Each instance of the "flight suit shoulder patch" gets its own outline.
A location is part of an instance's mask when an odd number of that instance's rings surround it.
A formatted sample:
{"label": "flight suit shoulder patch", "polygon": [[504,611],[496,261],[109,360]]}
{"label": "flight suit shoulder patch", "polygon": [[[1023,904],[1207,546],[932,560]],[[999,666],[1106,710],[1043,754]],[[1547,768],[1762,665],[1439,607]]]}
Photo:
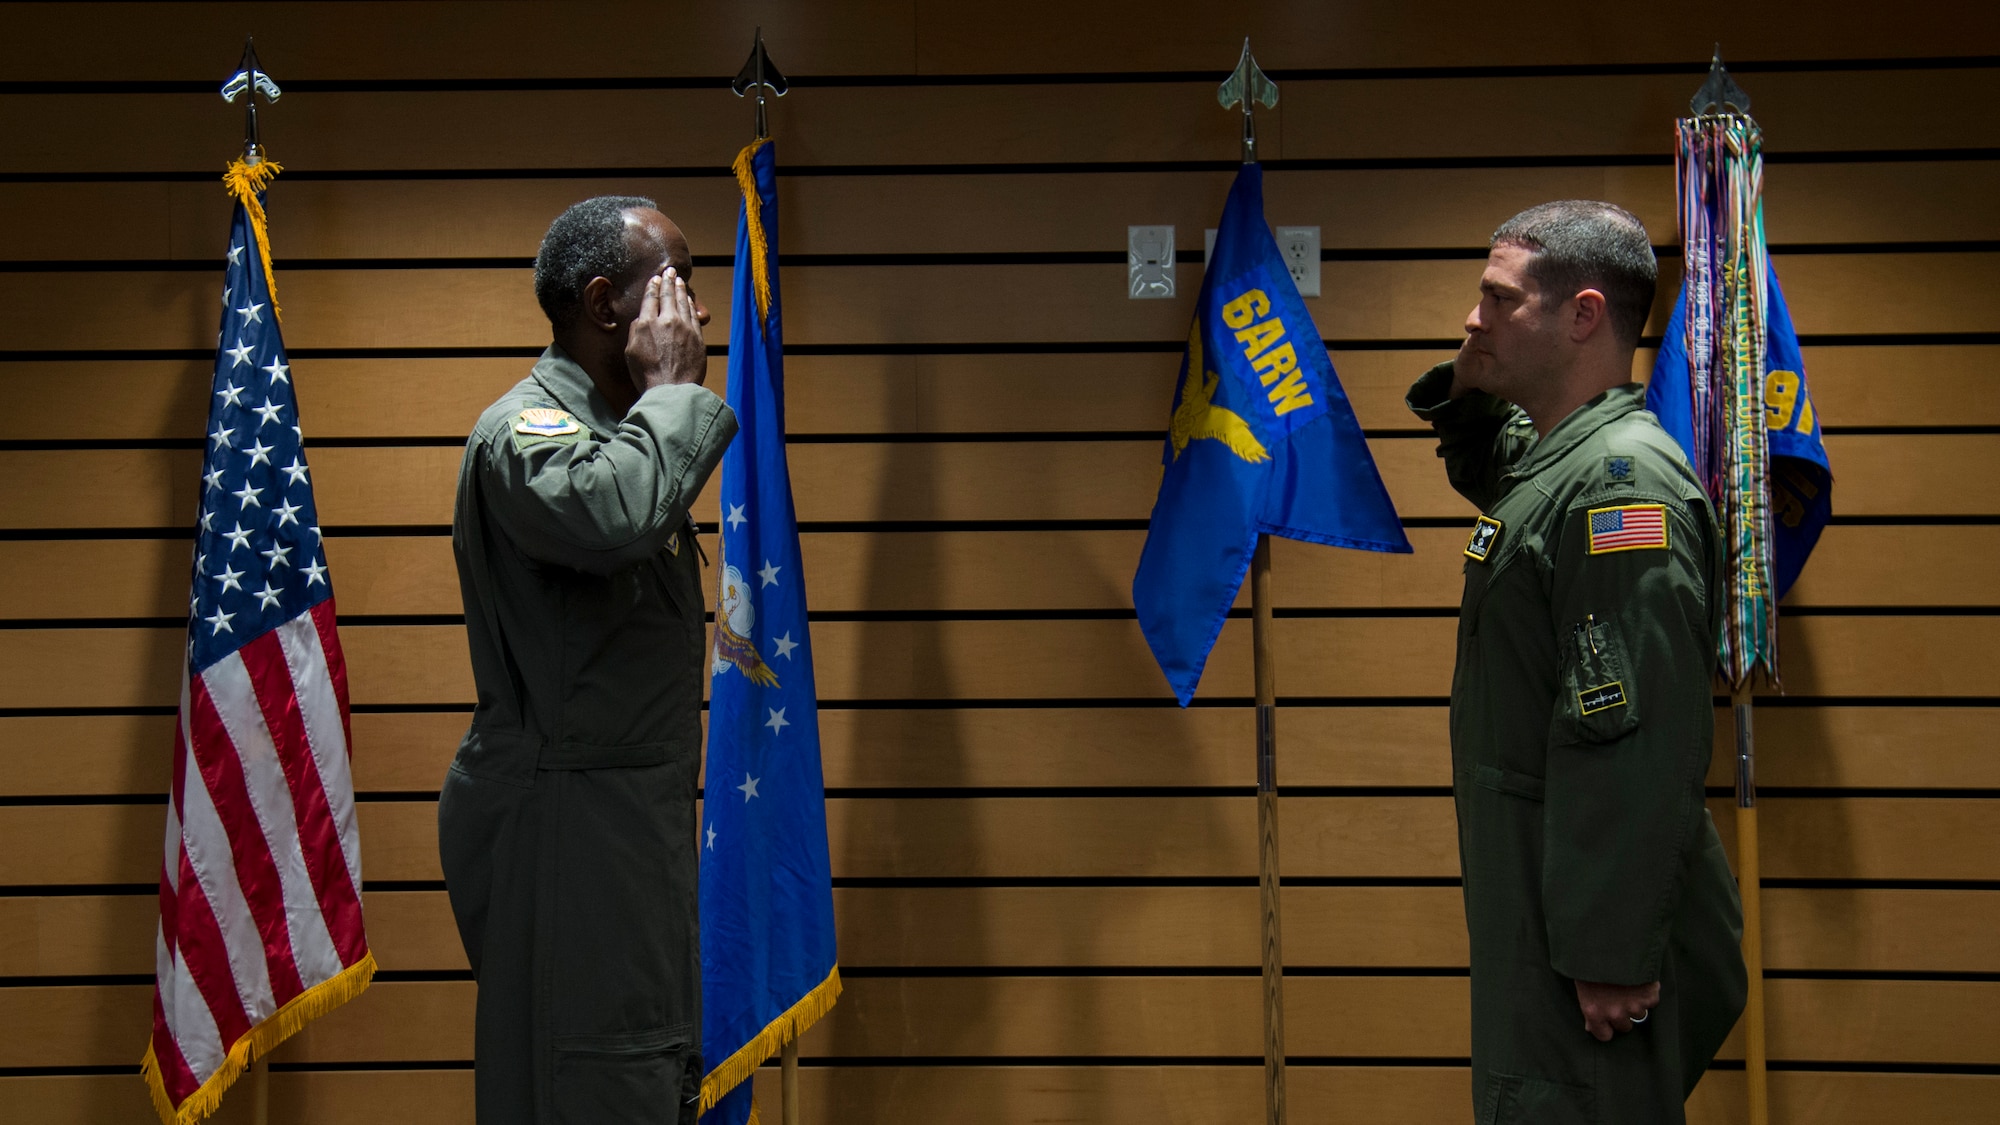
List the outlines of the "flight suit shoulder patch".
{"label": "flight suit shoulder patch", "polygon": [[550,407],[530,407],[519,412],[511,428],[516,449],[524,449],[540,443],[572,444],[582,439],[584,430],[580,423],[566,411]]}
{"label": "flight suit shoulder patch", "polygon": [[1645,549],[1665,549],[1669,547],[1666,507],[1663,503],[1639,503],[1590,508],[1587,513],[1589,537],[1587,553],[1594,555]]}
{"label": "flight suit shoulder patch", "polygon": [[1602,462],[1604,484],[1625,484],[1633,482],[1636,476],[1636,460],[1631,454],[1613,453],[1603,457]]}

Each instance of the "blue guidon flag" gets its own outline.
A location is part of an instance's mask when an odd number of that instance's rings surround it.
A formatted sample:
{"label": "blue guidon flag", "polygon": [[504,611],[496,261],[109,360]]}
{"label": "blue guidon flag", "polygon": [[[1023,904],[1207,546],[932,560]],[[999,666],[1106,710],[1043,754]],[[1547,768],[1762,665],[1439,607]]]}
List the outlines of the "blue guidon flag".
{"label": "blue guidon flag", "polygon": [[1188,705],[1250,563],[1260,533],[1371,551],[1409,553],[1411,549],[1320,336],[1264,219],[1259,165],[1245,164],[1231,189],[1199,295],[1163,452],[1165,469],[1132,591],[1144,636],[1182,707]]}
{"label": "blue guidon flag", "polygon": [[755,1069],[829,1010],[840,993],[813,665],[798,532],[786,455],[774,147],[761,140],[740,152],[734,167],[744,201],[736,250],[727,396],[741,427],[721,464],[722,520],[701,846],[700,903],[704,1056],[710,1067],[701,1087],[704,1122],[739,1125],[754,1116],[748,1079]]}

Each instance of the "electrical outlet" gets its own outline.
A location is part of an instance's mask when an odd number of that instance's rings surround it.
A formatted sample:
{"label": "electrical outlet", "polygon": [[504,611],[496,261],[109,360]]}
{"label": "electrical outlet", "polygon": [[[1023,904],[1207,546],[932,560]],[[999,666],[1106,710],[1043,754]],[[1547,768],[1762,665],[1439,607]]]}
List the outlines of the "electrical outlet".
{"label": "electrical outlet", "polygon": [[1300,295],[1305,298],[1321,296],[1320,226],[1290,226],[1274,228],[1275,238]]}
{"label": "electrical outlet", "polygon": [[1175,297],[1175,228],[1171,226],[1134,226],[1128,226],[1128,294],[1132,299],[1160,299]]}

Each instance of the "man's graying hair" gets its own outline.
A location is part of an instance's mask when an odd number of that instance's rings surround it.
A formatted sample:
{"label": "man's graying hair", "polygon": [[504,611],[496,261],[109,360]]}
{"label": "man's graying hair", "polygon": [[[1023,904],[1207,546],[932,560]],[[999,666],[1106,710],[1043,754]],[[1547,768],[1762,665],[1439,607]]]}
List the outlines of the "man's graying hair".
{"label": "man's graying hair", "polygon": [[1534,252],[1525,270],[1551,303],[1558,304],[1591,287],[1604,294],[1614,332],[1621,343],[1635,348],[1652,308],[1659,270],[1644,225],[1628,211],[1606,202],[1574,200],[1545,203],[1521,212],[1497,228],[1490,245],[1517,245]]}
{"label": "man's graying hair", "polygon": [[581,310],[583,289],[593,279],[602,275],[620,287],[629,281],[637,259],[626,233],[625,211],[636,209],[658,209],[654,200],[635,196],[599,196],[570,205],[552,224],[543,240],[535,263],[534,286],[537,299],[555,329],[566,329],[574,323]]}

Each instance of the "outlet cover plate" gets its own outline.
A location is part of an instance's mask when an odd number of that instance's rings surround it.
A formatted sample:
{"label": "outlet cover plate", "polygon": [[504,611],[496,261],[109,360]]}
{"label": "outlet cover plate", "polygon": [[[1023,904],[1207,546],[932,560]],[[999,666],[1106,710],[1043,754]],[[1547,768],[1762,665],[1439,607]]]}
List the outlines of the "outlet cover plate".
{"label": "outlet cover plate", "polygon": [[1320,226],[1287,226],[1275,228],[1274,235],[1301,297],[1319,297],[1321,293]]}
{"label": "outlet cover plate", "polygon": [[1150,226],[1128,225],[1128,296],[1133,299],[1156,299],[1171,298],[1176,295],[1175,274],[1175,229],[1172,225]]}

